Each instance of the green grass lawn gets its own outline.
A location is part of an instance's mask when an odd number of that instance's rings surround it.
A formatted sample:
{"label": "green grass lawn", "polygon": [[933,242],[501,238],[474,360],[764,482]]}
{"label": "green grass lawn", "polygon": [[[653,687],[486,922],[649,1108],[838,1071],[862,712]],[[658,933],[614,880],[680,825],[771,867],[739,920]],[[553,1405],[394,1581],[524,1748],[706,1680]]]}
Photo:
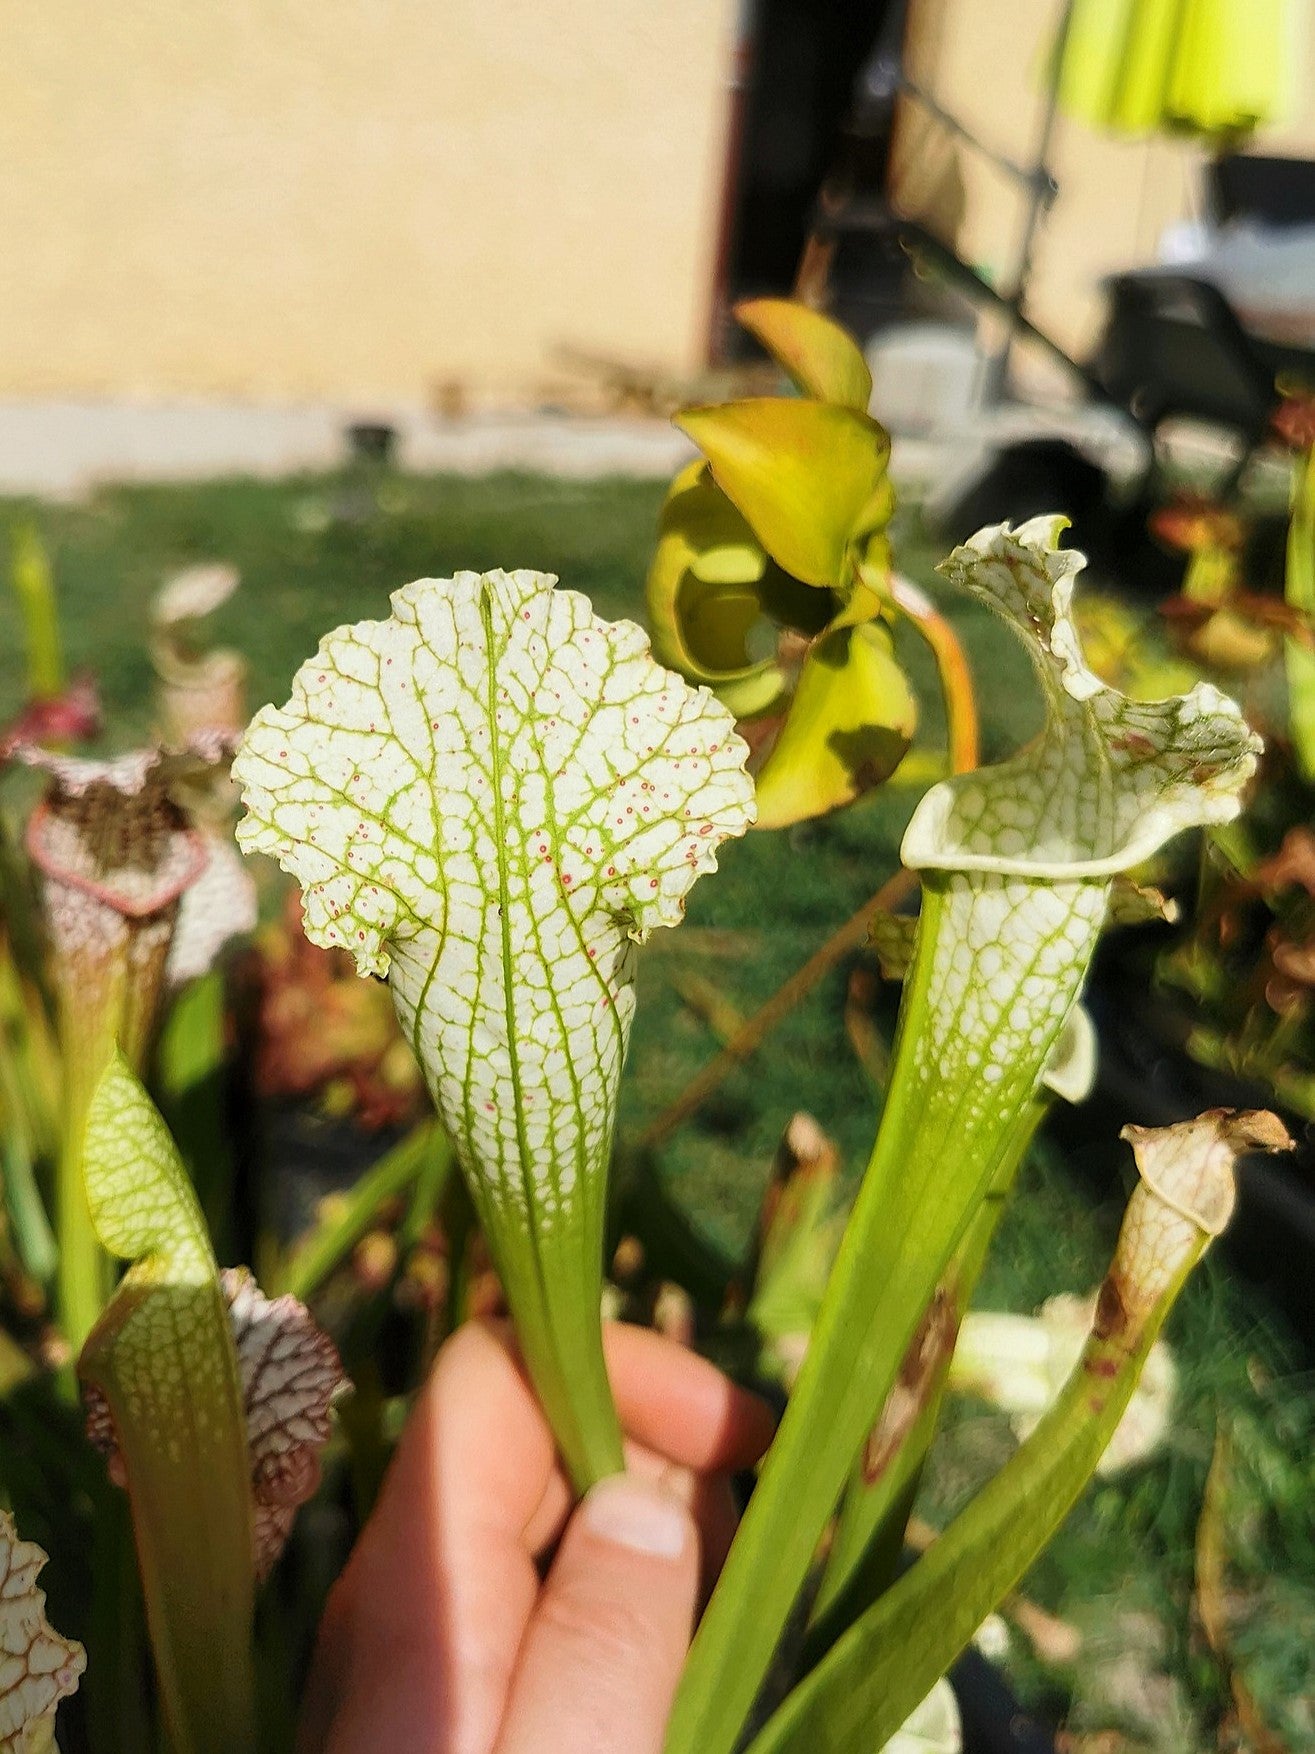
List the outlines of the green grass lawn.
{"label": "green grass lawn", "polygon": [[[1028,1698],[1065,1718],[1073,1735],[1114,1731],[1133,1749],[1216,1749],[1228,1691],[1193,1622],[1193,1541],[1217,1426],[1222,1419],[1233,1440],[1227,1523],[1239,1606],[1234,1641],[1241,1674],[1285,1748],[1315,1747],[1315,1459],[1315,1401],[1271,1315],[1214,1263],[1180,1307],[1172,1332],[1184,1373],[1180,1408],[1167,1449],[1147,1467],[1092,1489],[1026,1587],[1033,1597],[1083,1630],[1084,1654],[1070,1669],[1046,1669],[1016,1634],[1009,1660]],[[216,636],[251,659],[251,705],[285,697],[291,674],[324,631],[341,621],[385,614],[389,590],[415,577],[498,566],[549,569],[612,615],[642,616],[642,582],[662,487],[647,482],[562,483],[511,475],[476,480],[390,476],[375,502],[348,477],[108,490],[79,505],[0,503],[0,527],[26,516],[38,525],[55,565],[70,664],[94,668],[101,681],[114,747],[150,733],[152,682],[144,647],[149,599],[168,571],[197,560],[227,559],[241,568],[243,589],[215,618]],[[697,971],[740,1011],[752,1010],[890,874],[913,794],[895,787],[851,811],[789,833],[754,835],[724,851],[721,874],[694,890],[687,929],[650,954],[626,1090],[624,1134],[671,1100],[717,1045],[705,1020],[681,1000],[670,976]],[[827,979],[660,1155],[661,1179],[713,1247],[734,1255],[748,1238],[777,1139],[795,1109],[808,1107],[838,1142],[850,1174],[860,1170],[871,1142],[877,1098],[842,1028],[847,968]],[[1109,1256],[1120,1200],[1097,1200],[1043,1141],[1027,1170],[979,1298],[988,1307],[1029,1310],[1053,1291],[1092,1288]],[[986,758],[1002,755],[1034,727],[1038,713],[1020,648],[983,609],[951,605],[981,681]],[[923,1507],[936,1517],[1008,1451],[1007,1427],[983,1408],[961,1403],[941,1448]],[[0,721],[21,702],[23,665],[11,599],[0,599]],[[896,543],[903,569],[931,583],[932,548],[910,519]],[[924,685],[930,676],[917,650],[907,655]],[[939,713],[929,705],[926,730],[935,739]]]}

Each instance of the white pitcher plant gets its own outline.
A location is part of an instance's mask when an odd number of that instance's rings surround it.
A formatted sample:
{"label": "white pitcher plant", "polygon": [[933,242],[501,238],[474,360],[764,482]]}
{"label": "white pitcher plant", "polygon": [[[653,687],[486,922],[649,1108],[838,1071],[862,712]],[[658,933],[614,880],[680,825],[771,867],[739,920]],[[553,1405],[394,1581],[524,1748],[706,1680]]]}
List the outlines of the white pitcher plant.
{"label": "white pitcher plant", "polygon": [[392,619],[338,629],[298,673],[288,705],[256,715],[233,766],[249,813],[237,832],[244,849],[272,853],[304,886],[306,932],[317,943],[351,949],[362,974],[387,977],[400,1018],[458,1154],[502,1276],[529,1367],[577,1485],[622,1468],[621,1438],[603,1366],[599,1324],[606,1183],[621,1071],[635,1005],[636,948],[654,928],[678,923],[692,882],[715,866],[717,846],[753,821],[753,788],[729,710],[654,661],[638,626],[600,621],[585,599],[543,574],[523,571],[417,581],[394,594]]}

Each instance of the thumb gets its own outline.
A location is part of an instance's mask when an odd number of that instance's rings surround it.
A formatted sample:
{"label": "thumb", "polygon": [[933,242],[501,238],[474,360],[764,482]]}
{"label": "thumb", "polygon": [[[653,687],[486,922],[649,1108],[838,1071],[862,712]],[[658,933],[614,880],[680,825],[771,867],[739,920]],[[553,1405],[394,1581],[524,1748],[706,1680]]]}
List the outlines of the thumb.
{"label": "thumb", "polygon": [[700,1540],[687,1508],[658,1485],[620,1474],[593,1487],[570,1523],[525,1635],[496,1754],[660,1754],[675,1689],[691,1636],[698,1584]]}

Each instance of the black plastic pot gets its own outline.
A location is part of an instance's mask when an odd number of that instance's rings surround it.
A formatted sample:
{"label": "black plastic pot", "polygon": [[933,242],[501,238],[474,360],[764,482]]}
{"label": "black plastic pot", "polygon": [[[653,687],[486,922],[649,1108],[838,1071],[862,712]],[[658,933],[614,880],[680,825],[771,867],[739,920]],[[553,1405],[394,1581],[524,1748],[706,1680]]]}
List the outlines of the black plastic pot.
{"label": "black plastic pot", "polygon": [[949,1677],[958,1703],[963,1732],[964,1754],[1055,1754],[1054,1732],[1025,1710],[1002,1673],[976,1649],[968,1649],[953,1667]]}
{"label": "black plastic pot", "polygon": [[349,424],[345,430],[350,458],[353,462],[386,467],[391,465],[397,447],[398,433],[396,426],[380,421],[357,421]]}
{"label": "black plastic pot", "polygon": [[312,1103],[290,1102],[262,1103],[258,1115],[258,1147],[262,1173],[258,1200],[261,1222],[287,1245],[313,1225],[319,1203],[328,1195],[348,1192],[371,1166],[403,1137],[406,1129],[392,1128],[366,1131],[349,1119],[324,1116]]}

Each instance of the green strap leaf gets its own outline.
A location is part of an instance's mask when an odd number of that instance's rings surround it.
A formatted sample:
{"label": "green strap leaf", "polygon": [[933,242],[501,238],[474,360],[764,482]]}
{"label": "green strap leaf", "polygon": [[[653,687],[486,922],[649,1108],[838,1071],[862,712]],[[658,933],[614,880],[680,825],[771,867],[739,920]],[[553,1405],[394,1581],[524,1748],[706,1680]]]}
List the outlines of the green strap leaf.
{"label": "green strap leaf", "polygon": [[840,1507],[820,1585],[812,1607],[806,1656],[821,1654],[859,1611],[887,1587],[897,1568],[904,1544],[905,1532],[927,1454],[938,1425],[944,1389],[962,1347],[964,1318],[1016,1174],[1054,1093],[1074,1103],[1089,1095],[1096,1070],[1095,1028],[1082,1004],[1073,1007],[1051,1053],[1032,1101],[1020,1114],[1007,1148],[1000,1153],[994,1181],[982,1199],[933,1294],[901,1364],[896,1381],[854,1467]]}
{"label": "green strap leaf", "polygon": [[13,528],[11,582],[24,626],[27,666],[27,697],[33,701],[54,701],[66,686],[66,671],[53,573],[48,552],[36,525],[25,521]]}
{"label": "green strap leaf", "polygon": [[441,1187],[453,1165],[450,1144],[431,1120],[419,1124],[359,1177],[340,1206],[335,1205],[318,1226],[297,1243],[275,1284],[275,1293],[290,1294],[300,1300],[311,1298],[356,1245],[378,1222],[381,1208],[416,1183],[430,1165]]}
{"label": "green strap leaf", "polygon": [[907,1528],[926,1458],[939,1423],[945,1387],[961,1322],[983,1266],[1015,1176],[1047,1108],[1041,1090],[1019,1116],[1007,1144],[999,1153],[992,1183],[982,1198],[926,1305],[885,1400],[861,1448],[840,1503],[819,1587],[811,1608],[804,1660],[815,1663],[857,1614],[886,1589],[898,1570]]}
{"label": "green strap leaf", "polygon": [[87,1196],[97,1235],[105,1249],[133,1262],[82,1351],[78,1372],[105,1398],[130,1504],[163,1707],[176,1754],[241,1754],[255,1745],[251,1649],[253,1590],[252,1515],[247,1437],[237,1360],[217,1268],[194,1193],[163,1122],[126,1062],[117,1054],[99,1081],[88,1111],[83,1151]]}
{"label": "green strap leaf", "polygon": [[1240,1151],[1287,1149],[1291,1143],[1272,1114],[1217,1111],[1181,1127],[1134,1131],[1142,1181],[1129,1202],[1116,1253],[1099,1296],[1090,1338],[1065,1388],[1033,1434],[927,1553],[845,1633],[818,1667],[798,1686],[751,1745],[750,1754],[860,1754],[883,1745],[1041,1552],[1089,1480],[1133,1394],[1149,1351],[1190,1272],[1232,1209],[1234,1159]]}
{"label": "green strap leaf", "polygon": [[639,627],[597,619],[586,599],[537,572],[496,573],[415,582],[394,594],[392,619],[337,629],[298,673],[288,706],[258,713],[233,766],[249,813],[237,832],[244,849],[271,852],[304,886],[306,931],[315,942],[351,948],[361,974],[384,975],[464,1171],[508,1291],[526,1358],[575,1479],[582,1485],[621,1464],[620,1440],[602,1361],[599,1323],[605,1183],[621,1070],[635,1004],[635,948],[654,928],[679,921],[690,885],[715,864],[718,845],[753,820],[753,789],[729,711],[654,662]]}
{"label": "green strap leaf", "polygon": [[740,302],[734,309],[736,319],[775,357],[804,395],[866,413],[873,391],[872,377],[862,352],[847,330],[827,316],[793,300],[765,298]]}
{"label": "green strap leaf", "polygon": [[1056,547],[1063,519],[1041,519],[1013,531],[1006,526],[983,531],[951,557],[945,572],[998,613],[1024,642],[1041,682],[1048,722],[1041,736],[1013,761],[937,784],[920,802],[904,838],[903,861],[926,872],[914,960],[904,989],[889,1092],[881,1127],[794,1394],[686,1666],[669,1733],[668,1754],[730,1754],[859,1451],[889,1395],[920,1318],[988,1191],[1009,1163],[1077,997],[1102,925],[1112,876],[1185,826],[1233,817],[1260,747],[1235,706],[1205,684],[1183,699],[1142,705],[1109,690],[1086,666],[1069,612],[1073,576],[1084,561]]}
{"label": "green strap leaf", "polygon": [[827,403],[760,397],[714,407],[690,409],[674,417],[708,459],[717,483],[742,514],[770,556],[791,575],[813,586],[841,587],[849,582],[853,541],[870,534],[873,519],[887,506],[885,475],[890,446],[885,431],[864,413]]}

